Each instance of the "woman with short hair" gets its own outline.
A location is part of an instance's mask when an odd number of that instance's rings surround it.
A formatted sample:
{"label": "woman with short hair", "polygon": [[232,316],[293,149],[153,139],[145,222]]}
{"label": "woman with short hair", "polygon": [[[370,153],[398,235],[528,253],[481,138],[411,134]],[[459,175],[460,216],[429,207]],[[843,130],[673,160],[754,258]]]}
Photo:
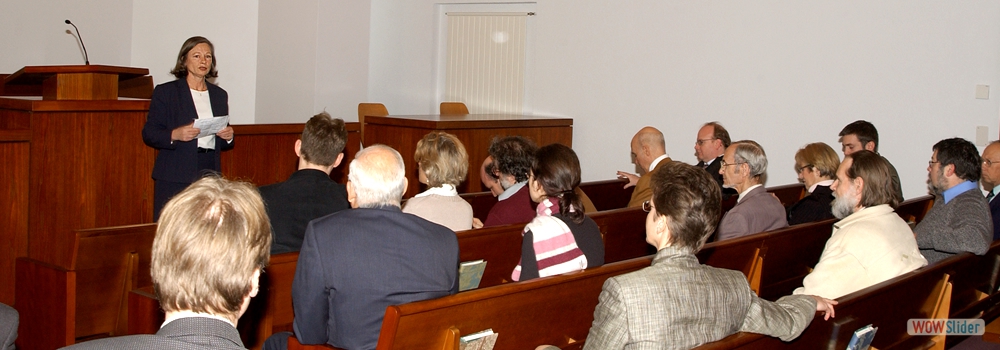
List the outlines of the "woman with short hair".
{"label": "woman with short hair", "polygon": [[414,159],[417,164],[419,181],[428,186],[427,190],[407,200],[402,210],[405,213],[413,214],[456,231],[468,230],[472,228],[473,214],[471,205],[459,196],[456,188],[466,177],[469,165],[467,153],[461,141],[454,135],[440,131],[434,131],[429,133],[417,143]]}
{"label": "woman with short hair", "polygon": [[795,168],[799,181],[804,184],[809,194],[787,209],[787,220],[789,225],[813,222],[834,218],[831,207],[831,203],[834,198],[830,187],[836,177],[836,173],[840,163],[839,155],[826,143],[818,142],[809,144],[798,150],[795,155]]}

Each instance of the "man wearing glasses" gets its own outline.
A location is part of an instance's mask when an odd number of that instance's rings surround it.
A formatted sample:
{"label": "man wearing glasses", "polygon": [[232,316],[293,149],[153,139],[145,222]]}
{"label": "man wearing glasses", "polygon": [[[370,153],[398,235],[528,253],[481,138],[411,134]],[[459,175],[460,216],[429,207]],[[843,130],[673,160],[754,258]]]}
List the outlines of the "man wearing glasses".
{"label": "man wearing glasses", "polygon": [[982,255],[988,250],[993,234],[992,219],[987,201],[978,190],[976,180],[980,178],[982,162],[976,146],[969,141],[959,138],[951,138],[939,142],[933,146],[933,153],[928,164],[928,188],[935,197],[934,204],[923,219],[914,229],[920,251],[930,264],[959,253],[967,251],[977,255]]}
{"label": "man wearing glasses", "polygon": [[768,193],[762,184],[762,178],[766,171],[767,165],[766,155],[762,147],[756,142],[748,140],[734,142],[726,150],[720,165],[720,172],[724,179],[724,186],[735,189],[739,194],[737,204],[727,212],[720,223],[718,231],[718,241],[729,239],[781,228],[788,226],[784,207],[778,199]]}
{"label": "man wearing glasses", "polygon": [[1000,192],[1000,141],[993,141],[983,151],[981,164],[982,172],[980,179],[980,183],[984,190],[989,191],[986,197],[989,205],[992,218],[993,230],[993,240],[1000,239],[1000,200],[995,199]]}

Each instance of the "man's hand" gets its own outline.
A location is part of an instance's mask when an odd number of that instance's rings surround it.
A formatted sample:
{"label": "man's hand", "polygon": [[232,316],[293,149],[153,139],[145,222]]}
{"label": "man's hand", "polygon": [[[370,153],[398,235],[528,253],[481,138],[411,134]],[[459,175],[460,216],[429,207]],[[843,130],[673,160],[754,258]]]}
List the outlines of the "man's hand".
{"label": "man's hand", "polygon": [[824,320],[828,320],[835,317],[834,312],[834,306],[839,303],[835,300],[826,299],[818,296],[810,296],[816,300],[816,312],[824,312]]}
{"label": "man's hand", "polygon": [[473,218],[472,224],[472,228],[474,229],[478,229],[483,227],[484,226],[482,221],[481,220],[477,218]]}
{"label": "man's hand", "polygon": [[639,178],[639,176],[638,175],[622,171],[617,171],[617,177],[620,178],[627,179],[630,181],[622,187],[625,189],[635,186],[636,185]]}

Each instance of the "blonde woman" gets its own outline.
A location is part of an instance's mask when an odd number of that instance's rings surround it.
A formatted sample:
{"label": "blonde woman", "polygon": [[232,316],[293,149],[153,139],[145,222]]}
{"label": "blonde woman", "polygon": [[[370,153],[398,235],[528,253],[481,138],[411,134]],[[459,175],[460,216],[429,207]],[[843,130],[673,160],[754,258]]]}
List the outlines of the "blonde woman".
{"label": "blonde woman", "polygon": [[414,159],[418,165],[419,181],[428,186],[427,190],[414,196],[408,200],[401,211],[412,214],[446,227],[454,231],[459,231],[471,229],[473,220],[472,206],[458,195],[456,188],[466,177],[469,165],[467,153],[463,145],[455,135],[439,131],[435,131],[428,134],[417,143]]}

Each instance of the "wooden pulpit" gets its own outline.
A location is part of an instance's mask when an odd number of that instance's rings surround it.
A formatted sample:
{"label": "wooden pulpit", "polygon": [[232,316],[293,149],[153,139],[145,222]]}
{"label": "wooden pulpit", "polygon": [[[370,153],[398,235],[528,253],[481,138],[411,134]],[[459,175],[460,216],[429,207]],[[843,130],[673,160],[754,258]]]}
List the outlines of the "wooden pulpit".
{"label": "wooden pulpit", "polygon": [[[30,274],[15,274],[15,269],[19,271],[39,268],[73,270],[76,257],[75,230],[152,222],[152,170],[155,151],[142,142],[141,133],[147,114],[153,85],[147,69],[97,65],[72,66],[29,66],[9,75],[0,75],[0,158],[4,163],[0,170],[0,225],[0,282],[0,302],[14,304],[21,314],[21,339],[60,338],[59,331],[74,333],[74,324],[87,323],[84,310],[74,310],[78,317],[55,328],[34,322],[38,316],[44,314],[58,296],[42,295],[48,288],[40,283],[69,283],[69,281],[45,281]],[[71,333],[68,337],[88,335]],[[48,335],[32,334],[36,330]]]}

